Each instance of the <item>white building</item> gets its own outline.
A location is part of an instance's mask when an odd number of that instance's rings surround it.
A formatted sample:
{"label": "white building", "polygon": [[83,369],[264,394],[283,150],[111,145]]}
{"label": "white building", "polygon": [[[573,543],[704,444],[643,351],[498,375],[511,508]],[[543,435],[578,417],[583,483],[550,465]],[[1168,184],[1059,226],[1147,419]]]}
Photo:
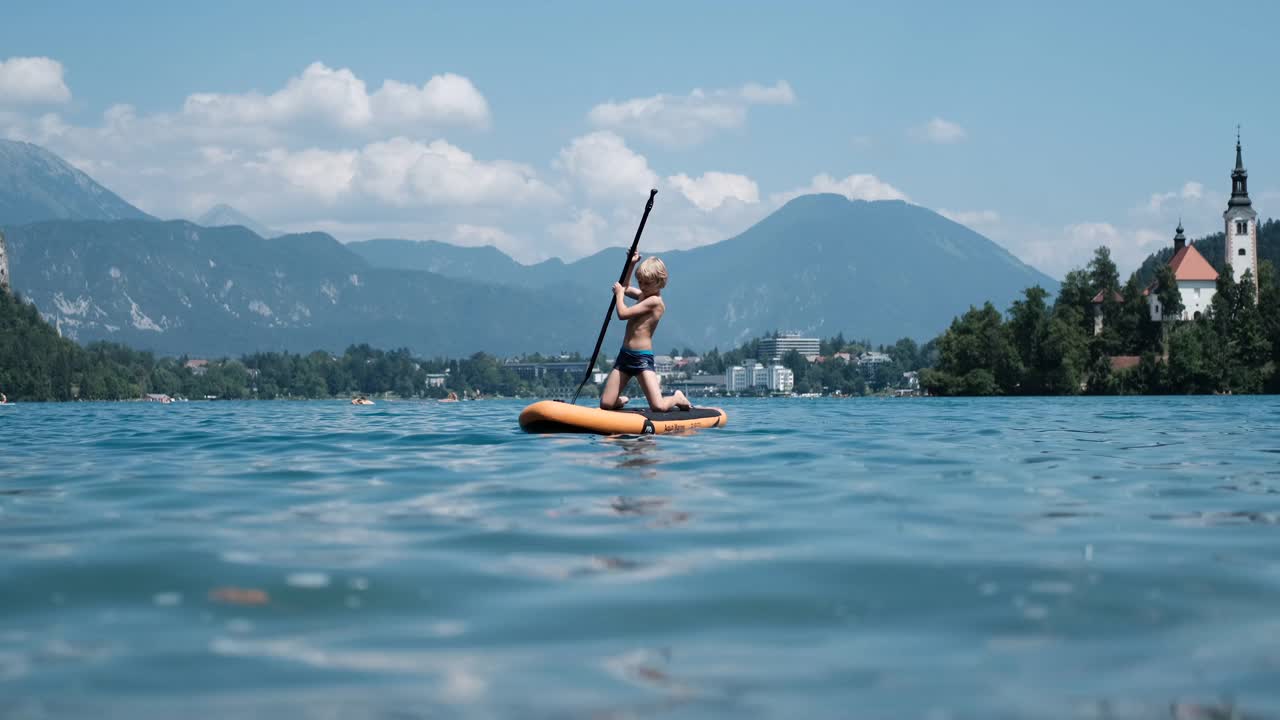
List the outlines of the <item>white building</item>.
{"label": "white building", "polygon": [[[1094,335],[1101,335],[1104,323],[1104,312],[1105,290],[1099,290],[1091,301],[1093,303]],[[1112,290],[1112,300],[1118,304],[1125,302],[1122,295],[1119,292]]]}
{"label": "white building", "polygon": [[0,292],[8,291],[10,282],[9,273],[9,267],[4,238],[3,233],[0,233]]}
{"label": "white building", "polygon": [[778,337],[764,338],[759,341],[759,349],[760,357],[768,361],[774,361],[779,360],[792,350],[796,350],[807,360],[811,362],[819,355],[820,345],[820,339],[803,337],[796,333],[781,333]]}
{"label": "white building", "polygon": [[768,383],[768,371],[767,367],[758,363],[752,361],[749,366],[751,375],[750,382],[751,387],[767,387]]}
{"label": "white building", "polygon": [[867,351],[858,356],[858,364],[865,369],[892,362],[892,358],[888,354],[871,351]]}
{"label": "white building", "polygon": [[1196,320],[1206,315],[1216,290],[1218,273],[1193,246],[1187,243],[1180,222],[1174,240],[1175,252],[1169,263],[1178,287],[1183,307],[1182,312],[1176,316],[1166,315],[1158,297],[1158,283],[1154,282],[1144,293],[1148,302],[1151,320]]}
{"label": "white building", "polygon": [[768,389],[773,392],[790,393],[794,387],[794,373],[788,368],[781,365],[771,365],[768,369]]}
{"label": "white building", "polygon": [[1240,141],[1237,137],[1235,168],[1232,173],[1232,193],[1227,208],[1223,213],[1225,228],[1225,262],[1231,264],[1235,281],[1239,282],[1246,270],[1250,271],[1256,287],[1258,275],[1257,244],[1257,216],[1247,192],[1247,172],[1243,166]]}
{"label": "white building", "polygon": [[746,369],[742,366],[733,366],[726,369],[725,378],[725,383],[726,391],[731,392],[742,392],[746,390],[750,387],[750,377]]}
{"label": "white building", "polygon": [[664,375],[672,372],[674,368],[674,358],[669,355],[655,355],[654,359],[655,365],[655,372],[660,375]]}
{"label": "white building", "polygon": [[[1176,316],[1167,316],[1157,297],[1159,287],[1154,282],[1145,292],[1152,320],[1196,320],[1207,315],[1216,291],[1217,270],[1191,245],[1186,242],[1180,222],[1174,240],[1174,254],[1168,264],[1173,271],[1183,306],[1182,312]],[[1235,166],[1232,175],[1232,192],[1224,216],[1224,260],[1231,265],[1235,281],[1239,282],[1246,271],[1250,271],[1256,288],[1257,278],[1257,215],[1247,191],[1247,172],[1243,166],[1241,144],[1237,138]]]}

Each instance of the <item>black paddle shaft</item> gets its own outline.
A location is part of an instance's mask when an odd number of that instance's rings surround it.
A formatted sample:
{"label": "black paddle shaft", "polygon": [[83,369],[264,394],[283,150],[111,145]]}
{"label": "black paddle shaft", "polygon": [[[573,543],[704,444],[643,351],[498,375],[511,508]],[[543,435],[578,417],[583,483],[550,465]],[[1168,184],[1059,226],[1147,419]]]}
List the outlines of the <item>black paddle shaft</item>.
{"label": "black paddle shaft", "polygon": [[[589,362],[583,379],[574,394],[571,403],[575,403],[584,387],[594,371],[595,364],[605,337],[610,320],[616,306],[617,298],[611,294],[611,299],[593,353]],[[627,254],[618,282],[625,286],[632,256],[636,253],[640,239],[650,212],[652,210],[657,190],[652,188],[631,247]]]}

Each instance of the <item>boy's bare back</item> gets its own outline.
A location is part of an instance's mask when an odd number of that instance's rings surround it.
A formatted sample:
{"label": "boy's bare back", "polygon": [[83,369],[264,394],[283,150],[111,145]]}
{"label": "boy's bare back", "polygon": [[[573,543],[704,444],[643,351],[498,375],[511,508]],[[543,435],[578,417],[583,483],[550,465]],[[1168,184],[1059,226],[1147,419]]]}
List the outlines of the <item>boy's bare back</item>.
{"label": "boy's bare back", "polygon": [[659,322],[665,311],[665,303],[659,294],[638,303],[636,307],[644,307],[640,314],[632,317],[627,322],[624,339],[624,346],[633,349],[652,349],[652,338]]}

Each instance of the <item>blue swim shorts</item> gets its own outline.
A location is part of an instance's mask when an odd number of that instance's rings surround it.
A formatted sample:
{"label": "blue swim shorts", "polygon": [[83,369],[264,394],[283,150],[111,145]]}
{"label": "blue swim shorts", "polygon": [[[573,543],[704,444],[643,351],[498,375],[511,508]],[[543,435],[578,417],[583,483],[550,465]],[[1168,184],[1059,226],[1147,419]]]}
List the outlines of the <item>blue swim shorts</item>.
{"label": "blue swim shorts", "polygon": [[654,353],[650,350],[632,350],[624,347],[620,350],[613,367],[628,375],[635,375],[644,370],[655,371]]}

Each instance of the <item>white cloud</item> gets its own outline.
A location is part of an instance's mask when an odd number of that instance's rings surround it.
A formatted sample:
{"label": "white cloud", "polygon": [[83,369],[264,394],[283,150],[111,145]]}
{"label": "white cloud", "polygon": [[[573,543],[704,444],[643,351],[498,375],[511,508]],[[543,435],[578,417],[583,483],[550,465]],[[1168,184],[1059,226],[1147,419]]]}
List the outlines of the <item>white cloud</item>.
{"label": "white cloud", "polygon": [[46,104],[65,103],[71,100],[71,93],[64,80],[62,63],[46,57],[14,57],[0,62],[0,106],[11,106],[31,104]]}
{"label": "white cloud", "polygon": [[605,219],[590,209],[580,209],[575,212],[572,220],[553,224],[547,229],[551,236],[560,242],[558,252],[564,256],[573,257],[584,256],[593,252],[608,244],[604,240],[602,231],[609,225]]}
{"label": "white cloud", "polygon": [[362,189],[382,201],[393,205],[472,205],[490,203],[524,204],[542,200],[555,202],[558,198],[550,187],[537,178],[535,171],[529,166],[506,161],[485,162],[476,160],[472,155],[442,140],[425,144],[402,138],[367,145],[361,153],[357,166],[357,181]]}
{"label": "white cloud", "polygon": [[734,199],[750,205],[759,202],[759,190],[756,182],[744,175],[711,171],[694,180],[684,173],[668,177],[667,183],[678,190],[700,210],[707,211],[720,207],[726,200]]}
{"label": "white cloud", "polygon": [[433,77],[420,88],[392,80],[386,80],[378,92],[371,97],[374,114],[391,124],[431,123],[465,125],[485,128],[491,120],[487,101],[469,79],[452,73]]}
{"label": "white cloud", "polygon": [[345,128],[363,127],[372,121],[372,111],[364,82],[348,69],[332,69],[317,61],[307,67],[300,76],[291,78],[284,88],[269,95],[251,92],[241,94],[197,93],[188,96],[182,108],[183,116],[211,125],[255,125],[276,126],[298,121],[308,117],[326,120]]}
{"label": "white cloud", "polygon": [[475,246],[492,245],[500,249],[509,248],[514,244],[514,238],[511,234],[499,227],[476,225],[464,223],[455,227],[450,242],[465,246]]}
{"label": "white cloud", "polygon": [[1070,270],[1083,268],[1088,263],[1097,247],[1106,245],[1124,280],[1150,254],[1172,243],[1172,231],[1162,232],[1146,227],[1120,227],[1108,222],[1090,221],[1070,224],[1056,228],[1032,227],[1001,227],[992,229],[992,237],[1020,259],[1054,277],[1061,278]]}
{"label": "white cloud", "polygon": [[961,211],[951,211],[944,209],[937,209],[938,214],[960,224],[967,226],[974,226],[993,225],[1000,222],[1000,216],[995,210]]}
{"label": "white cloud", "polygon": [[[540,180],[531,167],[505,161],[486,162],[477,160],[469,153],[442,140],[424,143],[398,137],[387,141],[372,143],[358,150],[333,151],[313,148],[295,152],[278,148],[261,153],[258,159],[247,163],[247,167],[284,180],[304,194],[329,202],[363,196],[392,207],[465,206],[489,204],[520,205],[542,200],[557,202],[558,198],[552,189]],[[202,147],[201,152],[207,156],[211,149]]]}
{"label": "white cloud", "polygon": [[716,132],[744,126],[749,105],[785,105],[795,102],[795,94],[788,83],[780,81],[770,88],[752,82],[738,89],[706,91],[695,89],[685,96],[664,94],[615,102],[611,101],[597,105],[588,113],[588,119],[593,125],[674,147],[697,144]]}
{"label": "white cloud", "polygon": [[795,100],[795,95],[790,85],[785,81],[781,81],[770,87],[760,85],[756,83],[748,83],[740,91],[741,97],[749,103],[764,104],[776,104],[781,105],[792,104]]}
{"label": "white cloud", "polygon": [[357,151],[330,151],[318,149],[309,149],[298,152],[292,152],[282,149],[275,149],[263,153],[260,160],[251,162],[248,167],[260,170],[264,175],[274,175],[288,182],[303,193],[331,202],[350,192],[356,175]]}
{"label": "white cloud", "polygon": [[909,201],[907,195],[893,186],[870,174],[853,174],[838,180],[827,173],[816,175],[808,186],[782,193],[776,193],[771,197],[775,203],[781,204],[802,195],[810,194],[831,193],[843,195],[852,200],[900,200]]}
{"label": "white cloud", "polygon": [[598,131],[572,140],[569,145],[561,150],[554,164],[590,195],[597,197],[629,198],[642,196],[651,188],[658,187],[658,176],[649,166],[645,157],[631,150],[619,135],[608,131]]}
{"label": "white cloud", "polygon": [[949,144],[959,142],[967,138],[967,132],[964,128],[957,124],[939,117],[935,117],[923,126],[913,129],[912,134],[917,140],[941,144]]}
{"label": "white cloud", "polygon": [[1187,181],[1179,191],[1171,191],[1160,193],[1153,193],[1142,210],[1151,215],[1159,215],[1164,212],[1168,203],[1173,200],[1178,199],[1186,201],[1182,204],[1193,204],[1207,198],[1203,184],[1191,181]]}
{"label": "white cloud", "polygon": [[308,122],[317,122],[346,130],[361,130],[379,127],[406,127],[421,123],[438,125],[455,124],[483,127],[489,123],[488,103],[467,78],[451,74],[435,76],[419,87],[387,79],[377,92],[370,95],[363,80],[346,68],[334,69],[315,61],[296,77],[289,79],[284,88],[268,95],[255,92],[225,94],[221,93],[196,93],[187,97],[182,110],[183,121],[208,126],[251,126],[273,128]]}

